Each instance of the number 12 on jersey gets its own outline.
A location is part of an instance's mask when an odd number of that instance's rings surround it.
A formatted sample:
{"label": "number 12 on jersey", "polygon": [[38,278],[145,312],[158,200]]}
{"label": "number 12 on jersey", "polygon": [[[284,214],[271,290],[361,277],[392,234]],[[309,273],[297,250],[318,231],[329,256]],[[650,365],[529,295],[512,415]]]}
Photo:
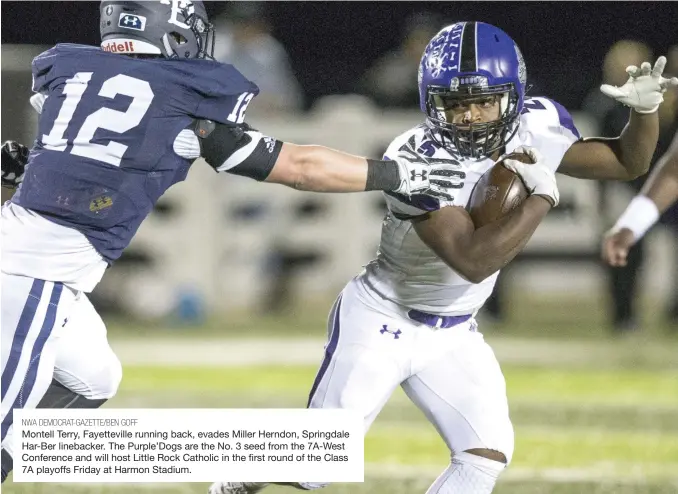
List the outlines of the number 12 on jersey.
{"label": "number 12 on jersey", "polygon": [[[132,101],[125,112],[106,108],[100,108],[87,116],[72,143],[71,154],[100,161],[116,166],[120,166],[122,158],[128,146],[111,140],[107,145],[91,143],[98,128],[122,134],[139,125],[155,97],[150,85],[147,81],[120,74],[105,80],[98,95],[103,97],[112,99],[119,94],[131,97]],[[93,72],[78,72],[72,78],[67,80],[63,92],[65,98],[49,134],[43,134],[42,141],[45,149],[65,152],[69,141],[64,137],[82,97],[92,78]]]}
{"label": "number 12 on jersey", "polygon": [[254,96],[254,93],[242,93],[238,98],[234,108],[232,112],[227,116],[227,120],[234,123],[239,124],[244,122],[245,116],[245,112],[250,102]]}

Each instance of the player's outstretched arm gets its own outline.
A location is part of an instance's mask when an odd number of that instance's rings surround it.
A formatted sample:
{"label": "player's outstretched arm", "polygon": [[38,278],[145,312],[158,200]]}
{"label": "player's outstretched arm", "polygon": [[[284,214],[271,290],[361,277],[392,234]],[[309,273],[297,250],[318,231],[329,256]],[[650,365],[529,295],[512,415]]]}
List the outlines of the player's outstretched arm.
{"label": "player's outstretched arm", "polygon": [[321,192],[357,192],[369,190],[394,190],[400,186],[399,170],[396,162],[371,160],[322,146],[312,145],[297,145],[289,143],[283,143],[277,159],[265,181],[285,185],[299,190]]}
{"label": "player's outstretched arm", "polygon": [[648,62],[643,63],[640,68],[633,66],[626,68],[630,78],[623,86],[617,87],[606,85],[601,86],[601,91],[632,109],[628,123],[619,137],[610,139],[597,137],[584,139],[572,145],[563,157],[558,172],[578,178],[599,179],[632,180],[647,173],[659,136],[658,109],[663,100],[663,93],[668,89],[678,87],[678,78],[667,79],[662,76],[666,62],[666,57],[658,57],[653,69]]}
{"label": "player's outstretched arm", "polygon": [[276,140],[246,126],[233,127],[210,123],[211,127],[202,132],[198,128],[196,135],[207,134],[201,141],[201,154],[215,170],[249,177],[256,180],[285,185],[300,190],[320,192],[357,192],[375,190],[390,191],[409,196],[413,194],[425,194],[444,199],[451,199],[447,189],[458,188],[458,164],[448,160],[423,158],[404,149],[392,160],[373,160],[353,155],[318,145],[297,145]]}
{"label": "player's outstretched arm", "polygon": [[626,265],[629,249],[657,222],[662,213],[678,200],[678,132],[669,149],[661,158],[638,195],[634,198],[612,229],[608,231],[604,237],[602,249],[602,257],[604,261],[613,266],[622,266]]}
{"label": "player's outstretched arm", "polygon": [[548,211],[558,203],[559,195],[554,173],[543,161],[538,152],[531,148],[524,148],[523,152],[529,153],[535,164],[525,164],[515,160],[504,160],[503,164],[521,177],[531,195],[514,210],[492,223],[476,229],[468,212],[460,207],[445,207],[435,212],[413,219],[414,227],[420,238],[448,265],[472,283],[478,283],[500,270],[522,250]]}

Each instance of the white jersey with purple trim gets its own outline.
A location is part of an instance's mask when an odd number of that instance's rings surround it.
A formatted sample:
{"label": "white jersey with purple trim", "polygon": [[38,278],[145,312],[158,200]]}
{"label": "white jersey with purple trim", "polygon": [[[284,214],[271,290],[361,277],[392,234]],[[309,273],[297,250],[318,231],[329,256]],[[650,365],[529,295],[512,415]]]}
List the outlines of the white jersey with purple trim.
{"label": "white jersey with purple trim", "polygon": [[[469,282],[448,266],[420,239],[409,219],[448,206],[466,207],[472,190],[481,176],[494,165],[490,158],[476,159],[463,158],[452,149],[446,149],[432,139],[425,123],[411,129],[394,139],[385,153],[385,159],[395,156],[401,146],[414,137],[417,151],[425,156],[456,159],[462,164],[465,175],[463,188],[456,190],[452,201],[443,201],[427,196],[416,196],[408,197],[390,193],[385,194],[389,211],[382,226],[381,241],[377,257],[367,265],[359,279],[366,287],[382,297],[407,307],[439,315],[463,315],[477,312],[492,292],[498,272],[478,284]],[[506,145],[506,152],[510,153],[522,144],[537,148],[550,168],[556,170],[569,147],[580,138],[569,112],[559,104],[547,98],[536,97],[526,99],[525,108],[520,118],[519,130]]]}

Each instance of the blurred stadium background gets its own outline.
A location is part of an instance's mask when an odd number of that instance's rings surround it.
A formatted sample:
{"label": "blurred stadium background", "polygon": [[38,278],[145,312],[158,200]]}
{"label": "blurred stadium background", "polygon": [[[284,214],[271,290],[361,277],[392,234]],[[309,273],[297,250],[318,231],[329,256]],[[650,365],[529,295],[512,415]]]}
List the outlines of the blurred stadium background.
{"label": "blurred stadium background", "polygon": [[[376,251],[384,205],[379,194],[325,195],[298,192],[215,173],[198,161],[185,182],[174,187],[160,202],[121,261],[111,268],[92,299],[108,323],[110,341],[126,368],[119,394],[108,407],[303,407],[322,353],[326,314],[335,295]],[[480,325],[505,370],[517,439],[514,461],[496,489],[499,494],[678,493],[678,313],[676,225],[670,218],[651,232],[637,258],[638,269],[610,272],[598,262],[600,238],[625,206],[639,184],[598,184],[561,178],[562,205],[548,216],[527,248],[502,276],[498,291],[481,315]],[[377,158],[392,138],[419,121],[415,68],[426,41],[440,28],[456,20],[484,20],[505,29],[518,42],[526,58],[531,94],[551,96],[570,109],[582,135],[617,135],[628,114],[597,93],[600,82],[623,84],[625,66],[668,54],[668,74],[678,75],[678,36],[675,29],[676,9],[671,2],[614,3],[410,2],[207,2],[217,29],[217,58],[233,64],[262,87],[262,93],[248,108],[248,121],[263,132],[297,143],[316,143]],[[98,2],[2,2],[2,140],[33,141],[37,118],[29,104],[31,58],[56,42],[98,43]],[[325,493],[421,493],[449,461],[443,443],[419,412],[398,391],[366,438],[366,483],[331,486]],[[6,493],[110,493],[154,490],[173,494],[205,492],[206,485],[5,485]],[[678,126],[678,94],[667,94],[661,115],[660,155]]]}

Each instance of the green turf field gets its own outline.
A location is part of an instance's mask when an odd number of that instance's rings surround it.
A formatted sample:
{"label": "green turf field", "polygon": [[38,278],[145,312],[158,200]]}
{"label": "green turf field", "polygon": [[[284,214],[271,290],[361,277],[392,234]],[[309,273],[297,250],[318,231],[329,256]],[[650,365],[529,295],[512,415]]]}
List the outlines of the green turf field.
{"label": "green turf field", "polygon": [[[542,334],[526,340],[524,331],[512,331],[510,325],[505,332],[488,331],[487,340],[497,348],[505,374],[517,440],[513,462],[494,491],[499,494],[678,494],[678,340],[674,337],[640,335],[624,340],[610,340],[599,330],[595,336],[582,336],[580,326],[569,335],[560,333],[558,339],[545,339]],[[315,364],[216,365],[210,360],[203,363],[197,354],[194,363],[177,365],[165,364],[127,366],[119,395],[108,404],[112,407],[304,407],[316,370]],[[366,483],[335,485],[323,490],[328,494],[399,494],[422,493],[448,463],[448,454],[440,438],[419,412],[399,390],[375,423],[365,442]],[[174,494],[204,494],[208,484],[125,484],[102,486],[83,485],[7,484],[2,488],[6,494],[77,494],[151,492]],[[214,331],[180,333],[174,332],[176,349],[190,351],[186,343],[214,336]],[[138,340],[150,348],[161,340]],[[271,494],[296,491],[272,487]],[[263,328],[267,334],[276,331],[270,325]],[[250,351],[257,351],[255,339]],[[319,316],[315,326],[323,326]],[[311,357],[319,361],[322,354]],[[536,346],[526,344],[533,339]]]}

